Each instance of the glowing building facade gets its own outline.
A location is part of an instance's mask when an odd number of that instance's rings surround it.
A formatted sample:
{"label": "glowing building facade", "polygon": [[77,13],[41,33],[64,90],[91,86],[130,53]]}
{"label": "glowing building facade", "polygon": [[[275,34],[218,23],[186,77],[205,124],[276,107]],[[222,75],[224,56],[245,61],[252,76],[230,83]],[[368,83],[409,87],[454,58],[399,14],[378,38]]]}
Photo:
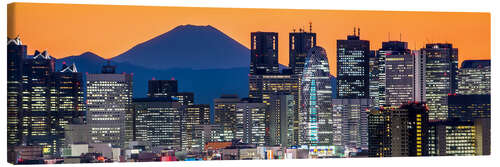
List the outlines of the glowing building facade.
{"label": "glowing building facade", "polygon": [[332,145],[333,141],[333,133],[332,129],[333,125],[332,114],[332,93],[330,73],[327,56],[325,50],[322,48],[318,46],[311,48],[307,56],[302,77],[301,88],[301,103],[299,117],[300,122],[299,125],[299,144],[304,145]]}
{"label": "glowing building facade", "polygon": [[133,100],[135,121],[134,136],[134,140],[139,141],[150,142],[152,147],[165,146],[172,149],[181,150],[183,142],[182,133],[183,129],[182,116],[185,109],[181,103],[173,101],[167,98],[138,98]]}
{"label": "glowing building facade", "polygon": [[359,27],[357,36],[354,29],[354,34],[347,37],[347,40],[337,40],[337,98],[342,99],[358,99],[362,98],[364,99],[369,98],[369,70],[370,49],[370,45],[369,41],[365,40],[360,40]]}
{"label": "glowing building facade", "polygon": [[429,107],[429,120],[446,120],[448,115],[448,94],[454,94],[458,86],[457,82],[458,64],[458,48],[453,48],[452,44],[446,43],[434,43],[432,44],[426,44],[426,47],[421,49],[421,53],[425,56],[426,61],[425,78],[426,88],[425,86],[426,94],[426,101]]}
{"label": "glowing building facade", "polygon": [[491,91],[491,69],[490,60],[464,60],[458,74],[458,89],[456,93],[462,95],[489,95]]}
{"label": "glowing building facade", "polygon": [[108,64],[102,67],[102,73],[98,74],[87,74],[87,121],[90,127],[92,143],[110,143],[115,147],[123,147],[126,140],[132,140],[133,134],[131,117],[133,112],[132,105],[132,75],[127,73],[117,74],[115,72],[115,67]]}

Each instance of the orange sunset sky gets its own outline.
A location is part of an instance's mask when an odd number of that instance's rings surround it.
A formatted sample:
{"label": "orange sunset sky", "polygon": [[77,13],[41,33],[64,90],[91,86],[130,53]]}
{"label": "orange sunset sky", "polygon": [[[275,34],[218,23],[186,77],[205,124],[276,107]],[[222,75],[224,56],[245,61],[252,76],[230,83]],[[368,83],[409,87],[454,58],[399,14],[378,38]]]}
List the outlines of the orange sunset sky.
{"label": "orange sunset sky", "polygon": [[104,58],[111,58],[124,52],[136,45],[168,31],[179,25],[191,24],[196,25],[210,25],[218,29],[242,44],[248,48],[250,44],[250,33],[256,31],[270,31],[279,33],[279,62],[288,66],[288,34],[293,29],[304,28],[308,30],[308,23],[312,21],[313,31],[317,33],[317,45],[325,48],[328,56],[332,74],[336,75],[336,39],[345,39],[347,35],[352,33],[354,25],[361,28],[361,39],[370,40],[372,50],[379,49],[383,40],[400,40],[400,32],[403,41],[407,41],[410,49],[420,49],[425,43],[436,42],[451,42],[459,51],[459,61],[471,59],[491,59],[490,13],[440,12],[409,12],[375,11],[309,10],[267,9],[215,8],[169,7],[133,6],[85,5],[22,3],[17,3],[8,5],[8,37],[20,36],[23,43],[28,45],[28,54],[33,54],[34,50],[48,50],[53,57],[60,58],[80,54],[87,51],[91,51]]}

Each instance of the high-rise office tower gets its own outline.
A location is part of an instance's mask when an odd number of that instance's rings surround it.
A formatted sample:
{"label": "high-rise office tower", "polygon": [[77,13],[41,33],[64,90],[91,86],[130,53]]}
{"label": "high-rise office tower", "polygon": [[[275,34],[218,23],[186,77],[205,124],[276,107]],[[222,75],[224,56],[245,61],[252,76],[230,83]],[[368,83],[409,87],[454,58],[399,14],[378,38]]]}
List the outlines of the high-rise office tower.
{"label": "high-rise office tower", "polygon": [[371,107],[378,106],[380,105],[377,103],[379,100],[379,94],[378,90],[379,88],[379,84],[378,80],[379,78],[379,74],[378,59],[376,51],[370,51],[369,66],[369,96],[372,103],[373,104],[370,104]]}
{"label": "high-rise office tower", "polygon": [[241,139],[243,143],[255,144],[258,146],[264,146],[265,142],[266,126],[265,117],[268,107],[265,103],[263,103],[258,99],[244,98],[239,102],[235,103],[236,111],[236,122],[235,127],[236,131],[235,138]]}
{"label": "high-rise office tower", "polygon": [[491,97],[489,94],[485,95],[468,95],[450,94],[448,97],[448,120],[466,122],[474,122],[475,119],[482,118],[491,118]]}
{"label": "high-rise office tower", "polygon": [[289,33],[289,66],[294,74],[299,75],[301,75],[303,71],[306,57],[308,52],[311,48],[316,46],[316,33],[312,33],[312,25],[310,22],[310,28],[309,32],[304,31],[306,30],[301,29],[300,28],[298,32],[292,31],[294,32]]}
{"label": "high-rise office tower", "polygon": [[353,35],[348,35],[346,40],[337,40],[337,98],[342,99],[357,99],[362,98],[364,99],[369,98],[369,65],[370,49],[370,45],[369,41],[365,40],[360,40],[359,27],[357,36],[355,29]]}
{"label": "high-rise office tower", "polygon": [[425,55],[421,54],[421,50],[413,50],[412,52],[414,67],[415,68],[414,73],[414,100],[418,102],[425,102],[425,92],[426,94],[425,87],[426,87],[425,80],[425,72],[426,66],[425,68],[426,62]]}
{"label": "high-rise office tower", "polygon": [[55,127],[52,123],[51,114],[51,92],[50,77],[54,70],[54,59],[49,55],[47,51],[39,52],[40,51],[35,51],[34,55],[26,59],[23,69],[22,92],[22,113],[21,124],[23,144],[30,145],[38,145],[43,147],[43,154],[50,155],[56,153],[56,147],[54,144],[57,139],[53,134]]}
{"label": "high-rise office tower", "polygon": [[226,141],[230,141],[235,137],[236,133],[236,127],[235,129],[236,121],[236,103],[240,102],[240,98],[236,95],[223,95],[219,98],[214,99],[214,123],[222,126],[223,130],[223,132],[221,136],[221,140]]}
{"label": "high-rise office tower", "polygon": [[210,105],[206,104],[199,104],[195,105],[188,105],[185,109],[182,115],[182,142],[183,150],[191,150],[194,144],[194,126],[201,125],[206,125],[210,124]]}
{"label": "high-rise office tower", "polygon": [[254,75],[259,74],[274,74],[279,73],[278,54],[278,33],[274,32],[252,32],[250,42],[251,40],[251,46],[250,50],[251,54],[250,74]]}
{"label": "high-rise office tower", "polygon": [[368,150],[368,112],[371,103],[370,99],[332,99],[333,107],[334,119],[338,121],[334,121],[334,137],[335,145],[344,146],[350,149],[355,149]]}
{"label": "high-rise office tower", "polygon": [[115,147],[122,147],[128,140],[132,140],[133,136],[133,125],[132,91],[132,75],[125,73],[119,74],[115,73],[115,66],[110,65],[109,63],[103,67],[100,74],[87,74],[87,121],[90,127],[91,135],[91,140],[95,143],[110,143]]}
{"label": "high-rise office tower", "polygon": [[158,80],[154,79],[148,81],[148,97],[170,97],[176,95],[178,91],[178,84],[177,80]]}
{"label": "high-rise office tower", "polygon": [[15,146],[20,144],[22,139],[21,134],[21,125],[22,99],[22,85],[23,67],[24,61],[27,56],[27,46],[23,44],[19,37],[12,39],[8,39],[7,46],[7,142],[8,146]]}
{"label": "high-rise office tower", "polygon": [[452,44],[446,43],[435,43],[431,44],[426,44],[426,47],[421,49],[421,53],[425,56],[426,66],[425,72],[426,94],[426,100],[429,107],[429,120],[446,120],[448,109],[448,94],[454,94],[458,86],[457,82],[458,64],[458,48],[453,48]]}
{"label": "high-rise office tower", "polygon": [[414,64],[414,59],[410,51],[407,47],[407,42],[395,41],[388,42],[384,42],[381,50],[379,50],[379,53],[385,54],[384,71],[386,78],[381,80],[385,80],[385,105],[394,106],[398,106],[404,103],[415,100],[414,95],[415,88],[414,85],[414,81],[415,77],[414,73],[415,69]]}
{"label": "high-rise office tower", "polygon": [[369,157],[392,157],[391,147],[391,143],[392,137],[390,132],[391,128],[391,111],[396,109],[395,105],[390,107],[386,107],[374,108],[370,109],[368,116],[368,151]]}
{"label": "high-rise office tower", "polygon": [[430,156],[471,156],[476,155],[476,130],[473,122],[442,121],[435,121],[430,123],[429,128],[429,152],[428,150]]}
{"label": "high-rise office tower", "polygon": [[50,82],[51,92],[50,99],[51,117],[52,121],[51,123],[53,127],[52,135],[55,139],[55,150],[57,156],[60,152],[60,148],[64,146],[65,140],[65,127],[70,124],[75,120],[81,120],[81,122],[85,122],[85,108],[83,86],[83,78],[82,73],[78,72],[75,64],[68,66],[63,62],[62,70],[52,73],[50,77]]}
{"label": "high-rise office tower", "polygon": [[490,60],[466,60],[462,62],[462,65],[458,72],[458,89],[456,93],[462,95],[483,95],[490,94],[491,90],[491,69]]}
{"label": "high-rise office tower", "polygon": [[302,76],[300,90],[301,88],[301,103],[299,117],[300,122],[299,125],[299,144],[318,145],[331,145],[333,142],[333,134],[332,127],[333,129],[332,110],[332,93],[330,73],[327,56],[325,50],[318,46],[316,46],[309,50],[308,56],[307,56]]}
{"label": "high-rise office tower", "polygon": [[[257,98],[261,99],[264,104],[270,105],[272,100],[271,97],[277,94],[286,94],[293,95],[295,101],[294,105],[295,113],[298,113],[299,87],[299,80],[298,75],[291,74],[273,74],[253,75],[249,75],[249,98]],[[298,114],[294,114],[294,124],[293,122],[295,133],[292,134],[297,135],[292,139],[298,139]],[[270,113],[266,113],[266,130],[271,128],[269,123],[270,119]],[[266,143],[269,144],[271,139],[270,140],[270,136],[269,131],[266,131]],[[297,141],[293,142],[297,144]]]}
{"label": "high-rise office tower", "polygon": [[171,98],[176,101],[177,101],[186,106],[189,105],[193,105],[194,103],[194,93],[190,92],[178,92],[178,81],[173,79],[169,80],[157,80],[153,78],[153,80],[149,80],[148,83],[148,97],[157,98],[155,97],[167,98]]}
{"label": "high-rise office tower", "polygon": [[369,156],[374,157],[390,157],[413,156],[424,156],[428,155],[428,116],[427,105],[420,103],[412,103],[403,104],[403,105],[397,108],[394,106],[380,108],[371,110],[368,118]]}
{"label": "high-rise office tower", "polygon": [[[382,43],[382,48],[377,51],[378,65],[378,97],[375,103],[377,106],[394,105],[400,105],[400,102],[404,102],[413,101],[413,82],[414,77],[413,58],[411,57],[411,53],[409,49],[407,49],[407,43],[400,41],[389,41]],[[400,75],[399,70],[405,71]],[[389,72],[391,76],[388,76],[388,72]],[[408,87],[409,84],[412,87]],[[388,95],[390,98],[392,99],[388,99]],[[391,100],[391,102],[387,101]]]}
{"label": "high-rise office tower", "polygon": [[135,98],[133,101],[135,119],[134,140],[141,141],[150,142],[152,147],[165,146],[177,150],[182,150],[182,134],[183,129],[182,122],[182,114],[184,111],[184,106],[178,102],[173,101],[169,98]]}
{"label": "high-rise office tower", "polygon": [[289,147],[293,145],[297,145],[296,141],[297,141],[294,128],[294,124],[296,116],[296,101],[294,95],[284,94],[276,94],[272,95],[270,101],[271,103],[268,114],[269,112],[270,118],[268,124],[269,124],[269,128],[270,142],[266,144],[273,146],[278,145],[284,147]]}

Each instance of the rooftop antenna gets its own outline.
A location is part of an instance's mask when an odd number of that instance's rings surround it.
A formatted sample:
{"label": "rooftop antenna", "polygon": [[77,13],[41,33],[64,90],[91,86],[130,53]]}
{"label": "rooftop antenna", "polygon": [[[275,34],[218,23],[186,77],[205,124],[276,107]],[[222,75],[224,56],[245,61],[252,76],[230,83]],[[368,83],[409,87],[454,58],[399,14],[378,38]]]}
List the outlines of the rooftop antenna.
{"label": "rooftop antenna", "polygon": [[294,31],[292,32],[296,32],[296,29],[295,28],[291,29]]}
{"label": "rooftop antenna", "polygon": [[309,23],[310,33],[312,33],[312,22],[310,21]]}
{"label": "rooftop antenna", "polygon": [[388,32],[388,39],[390,42],[390,32]]}
{"label": "rooftop antenna", "polygon": [[354,27],[353,30],[353,35],[356,36],[356,27]]}
{"label": "rooftop antenna", "polygon": [[400,41],[402,41],[402,33],[400,31]]}
{"label": "rooftop antenna", "polygon": [[358,37],[360,37],[360,28],[358,26]]}

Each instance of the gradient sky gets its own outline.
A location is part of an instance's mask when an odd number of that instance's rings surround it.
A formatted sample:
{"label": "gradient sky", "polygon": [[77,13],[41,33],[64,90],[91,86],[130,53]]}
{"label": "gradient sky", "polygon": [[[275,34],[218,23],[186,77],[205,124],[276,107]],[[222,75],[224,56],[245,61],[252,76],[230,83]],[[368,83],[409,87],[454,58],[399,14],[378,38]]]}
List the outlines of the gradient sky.
{"label": "gradient sky", "polygon": [[438,42],[451,42],[459,51],[459,61],[474,59],[491,59],[490,13],[440,12],[404,12],[380,11],[305,10],[269,9],[213,8],[167,7],[88,5],[17,3],[8,5],[8,37],[20,36],[23,43],[28,45],[28,54],[33,54],[34,50],[48,50],[53,57],[59,58],[80,54],[87,51],[91,51],[104,58],[109,58],[119,55],[134,46],[166,32],[180,25],[190,24],[197,25],[212,25],[248,48],[250,44],[250,33],[256,31],[270,31],[279,33],[279,62],[288,66],[288,34],[293,29],[304,28],[308,30],[308,23],[312,21],[313,31],[317,33],[317,44],[326,49],[332,73],[336,75],[336,39],[345,39],[348,34],[352,34],[354,25],[361,28],[361,39],[370,40],[372,50],[379,49],[382,41],[399,40],[402,33],[402,41],[407,41],[410,49],[420,49],[425,43]]}

